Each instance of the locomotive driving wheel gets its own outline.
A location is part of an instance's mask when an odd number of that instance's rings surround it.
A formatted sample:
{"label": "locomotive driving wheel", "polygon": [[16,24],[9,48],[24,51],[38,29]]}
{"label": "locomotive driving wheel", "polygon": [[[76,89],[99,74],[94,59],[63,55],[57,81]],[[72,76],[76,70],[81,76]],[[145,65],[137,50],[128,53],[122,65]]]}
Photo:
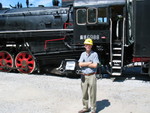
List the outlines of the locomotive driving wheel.
{"label": "locomotive driving wheel", "polygon": [[0,51],[0,71],[7,72],[11,71],[11,69],[13,66],[13,59],[11,55],[11,54],[6,51]]}
{"label": "locomotive driving wheel", "polygon": [[15,59],[15,65],[18,71],[22,73],[28,73],[26,74],[31,73],[35,70],[36,65],[35,64],[35,60],[32,55],[28,52],[24,51],[23,51],[19,53],[18,53]]}

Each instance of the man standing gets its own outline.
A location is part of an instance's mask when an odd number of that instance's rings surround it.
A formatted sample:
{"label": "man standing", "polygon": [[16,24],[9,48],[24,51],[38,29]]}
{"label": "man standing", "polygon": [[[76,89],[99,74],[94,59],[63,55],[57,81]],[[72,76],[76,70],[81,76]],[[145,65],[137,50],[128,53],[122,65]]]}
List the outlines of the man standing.
{"label": "man standing", "polygon": [[79,67],[80,65],[82,73],[81,76],[81,87],[83,96],[82,99],[83,105],[83,109],[78,112],[79,113],[84,113],[89,111],[89,108],[88,103],[90,99],[91,113],[96,113],[96,100],[97,80],[95,75],[97,71],[97,67],[99,63],[98,54],[96,52],[92,51],[93,42],[92,39],[89,38],[85,40],[84,43],[86,51],[82,53],[78,62],[79,62]]}

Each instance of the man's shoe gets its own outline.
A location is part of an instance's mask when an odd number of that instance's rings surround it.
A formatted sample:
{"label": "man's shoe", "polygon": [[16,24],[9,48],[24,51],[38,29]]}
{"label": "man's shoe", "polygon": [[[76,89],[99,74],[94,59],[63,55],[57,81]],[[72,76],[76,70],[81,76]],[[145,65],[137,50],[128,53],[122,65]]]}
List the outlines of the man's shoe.
{"label": "man's shoe", "polygon": [[89,110],[87,109],[83,109],[81,110],[77,113],[82,113],[89,112]]}

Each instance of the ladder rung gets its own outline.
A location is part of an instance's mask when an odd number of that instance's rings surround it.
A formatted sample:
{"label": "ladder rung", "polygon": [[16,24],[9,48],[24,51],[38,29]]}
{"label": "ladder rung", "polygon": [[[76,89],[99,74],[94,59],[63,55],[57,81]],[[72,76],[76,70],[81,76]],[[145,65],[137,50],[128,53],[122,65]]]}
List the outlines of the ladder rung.
{"label": "ladder rung", "polygon": [[121,60],[115,60],[111,61],[114,62],[121,63]]}
{"label": "ladder rung", "polygon": [[114,72],[113,74],[112,72],[112,75],[116,75],[117,76],[121,75],[121,73]]}
{"label": "ladder rung", "polygon": [[117,64],[119,63],[115,64],[112,66],[116,66],[120,67],[121,65],[122,64]]}
{"label": "ladder rung", "polygon": [[113,50],[121,50],[121,48],[113,48]]}
{"label": "ladder rung", "polygon": [[121,67],[117,66],[113,66],[112,69],[121,69]]}
{"label": "ladder rung", "polygon": [[121,54],[113,54],[113,56],[121,56]]}

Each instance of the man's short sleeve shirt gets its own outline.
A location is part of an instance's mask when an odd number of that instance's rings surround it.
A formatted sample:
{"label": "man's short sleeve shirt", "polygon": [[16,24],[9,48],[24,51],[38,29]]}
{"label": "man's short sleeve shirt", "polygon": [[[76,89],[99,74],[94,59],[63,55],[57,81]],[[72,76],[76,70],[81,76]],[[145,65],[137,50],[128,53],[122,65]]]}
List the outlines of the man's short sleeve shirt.
{"label": "man's short sleeve shirt", "polygon": [[[96,52],[92,51],[91,50],[90,54],[88,54],[85,52],[82,53],[78,62],[86,62],[99,63],[97,64],[101,63],[99,61],[98,54]],[[95,73],[97,70],[97,68],[81,67],[82,73],[86,74]]]}

